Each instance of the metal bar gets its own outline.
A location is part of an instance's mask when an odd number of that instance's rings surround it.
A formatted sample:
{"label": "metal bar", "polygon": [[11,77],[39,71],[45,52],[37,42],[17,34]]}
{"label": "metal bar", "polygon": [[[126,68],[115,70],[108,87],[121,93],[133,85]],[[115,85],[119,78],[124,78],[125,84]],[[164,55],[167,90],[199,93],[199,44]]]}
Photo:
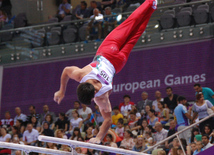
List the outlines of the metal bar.
{"label": "metal bar", "polygon": [[146,152],[158,146],[162,143],[168,140],[173,138],[183,132],[193,127],[198,124],[199,124],[204,121],[214,116],[214,113],[204,118],[198,122],[195,123],[180,131],[176,133],[175,134],[168,137],[162,141],[159,142],[150,148],[146,150],[142,151],[145,152]]}
{"label": "metal bar", "polygon": [[77,141],[64,139],[60,138],[57,138],[45,136],[39,136],[38,139],[40,141],[55,143],[61,144],[63,145],[67,145],[73,147],[81,147],[93,149],[106,152],[110,152],[115,153],[129,155],[149,155],[145,153],[141,153],[133,151],[117,148],[101,145],[89,143]]}
{"label": "metal bar", "polygon": [[71,152],[68,152],[56,150],[44,148],[32,146],[17,144],[4,142],[0,142],[0,146],[1,148],[5,148],[17,150],[21,150],[28,153],[31,152],[35,152],[47,154],[60,155],[58,154],[63,155],[71,155]]}
{"label": "metal bar", "polygon": [[179,137],[179,135],[177,135],[178,140],[181,146],[182,150],[184,154],[185,155],[186,155],[186,153],[184,149],[181,141]]}

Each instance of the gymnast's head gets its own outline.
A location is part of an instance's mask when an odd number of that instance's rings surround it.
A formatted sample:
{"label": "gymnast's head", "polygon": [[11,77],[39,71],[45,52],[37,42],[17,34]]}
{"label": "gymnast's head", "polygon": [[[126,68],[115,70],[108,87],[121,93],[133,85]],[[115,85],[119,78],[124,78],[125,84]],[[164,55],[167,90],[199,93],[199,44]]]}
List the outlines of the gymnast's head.
{"label": "gymnast's head", "polygon": [[91,103],[91,101],[94,97],[95,93],[95,89],[93,85],[87,82],[85,82],[80,84],[79,84],[77,88],[77,92],[78,100],[82,103],[88,105],[92,104]]}

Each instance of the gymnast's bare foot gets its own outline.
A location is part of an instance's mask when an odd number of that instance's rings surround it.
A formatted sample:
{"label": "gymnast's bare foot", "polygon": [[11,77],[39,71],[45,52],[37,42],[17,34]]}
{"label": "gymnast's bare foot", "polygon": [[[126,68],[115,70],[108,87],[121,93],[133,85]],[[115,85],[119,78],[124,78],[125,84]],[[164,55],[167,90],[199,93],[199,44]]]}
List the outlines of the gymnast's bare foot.
{"label": "gymnast's bare foot", "polygon": [[102,143],[101,142],[101,140],[99,138],[95,137],[96,138],[91,138],[89,141],[89,143],[98,144]]}

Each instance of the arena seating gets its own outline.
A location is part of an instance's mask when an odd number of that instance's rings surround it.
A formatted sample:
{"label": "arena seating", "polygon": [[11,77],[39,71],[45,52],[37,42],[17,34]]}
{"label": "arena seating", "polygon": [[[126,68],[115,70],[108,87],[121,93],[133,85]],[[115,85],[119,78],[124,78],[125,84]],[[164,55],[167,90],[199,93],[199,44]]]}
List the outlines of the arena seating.
{"label": "arena seating", "polygon": [[[204,4],[200,5],[193,5],[190,7],[184,7],[180,9],[180,11],[175,12],[176,8],[174,8],[171,10],[167,10],[161,15],[160,20],[161,29],[166,29],[178,27],[194,25],[198,24],[202,24],[209,23],[211,20],[212,13],[209,8],[209,5],[207,4]],[[194,8],[197,6],[197,9]]]}
{"label": "arena seating", "polygon": [[[51,52],[44,54],[46,58],[63,55],[72,54],[78,55],[78,52],[83,53],[90,53],[97,49],[100,42],[97,43],[93,40],[89,40],[88,44],[84,43],[86,37],[87,19],[79,20],[73,20],[71,15],[66,16],[62,22],[58,22],[58,18],[52,18],[47,21],[49,22],[39,25],[27,26],[27,21],[25,13],[20,13],[14,21],[14,28],[13,24],[4,26],[0,33],[1,59],[9,60],[12,63],[26,60],[39,59],[43,57],[43,50],[51,49]],[[147,26],[146,31],[138,41],[136,46],[144,47],[173,42],[182,42],[205,38],[212,37],[213,33],[212,31],[214,18],[214,6],[212,1],[207,0],[201,1],[175,4],[176,2],[169,5],[158,7],[158,10],[154,12]],[[117,19],[118,15],[121,15],[120,20],[118,24],[122,23],[130,15],[133,10],[137,8],[137,5],[128,7],[122,14],[122,8],[116,8],[111,11],[117,14],[112,17]],[[31,29],[39,33],[43,34],[42,37],[38,36],[36,32],[30,35],[25,33],[26,30],[31,30]],[[72,52],[61,50],[61,47],[74,50]],[[29,54],[27,54],[20,56],[22,49]],[[62,53],[55,51],[61,54],[54,53],[55,49],[59,49]],[[18,53],[18,60],[14,53]],[[0,63],[7,63],[7,61],[1,61]],[[53,47],[51,46],[60,46],[58,47]],[[40,53],[38,55],[34,53]],[[33,55],[36,56],[34,59]],[[73,47],[68,47],[72,45]],[[31,52],[36,51],[38,52]]]}

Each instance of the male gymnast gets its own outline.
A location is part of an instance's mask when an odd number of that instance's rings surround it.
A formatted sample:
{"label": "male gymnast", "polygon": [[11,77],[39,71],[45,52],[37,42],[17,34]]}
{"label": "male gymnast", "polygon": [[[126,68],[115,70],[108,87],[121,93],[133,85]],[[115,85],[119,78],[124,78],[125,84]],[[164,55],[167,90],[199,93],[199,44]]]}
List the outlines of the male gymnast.
{"label": "male gymnast", "polygon": [[90,139],[90,143],[100,143],[105,136],[112,123],[111,116],[112,109],[111,104],[109,100],[109,96],[112,90],[112,83],[114,75],[122,70],[128,59],[130,53],[137,41],[144,31],[152,14],[157,8],[157,4],[156,0],[147,0],[139,7],[120,25],[116,28],[107,36],[98,49],[94,59],[90,64],[82,68],[74,66],[65,67],[62,73],[61,78],[61,82],[60,89],[54,95],[54,101],[60,104],[60,103],[64,97],[66,91],[66,87],[70,78],[80,83],[77,88],[77,95],[80,102],[87,105],[91,104],[93,98],[95,102],[99,107],[100,111],[104,119],[99,132],[95,138]]}

